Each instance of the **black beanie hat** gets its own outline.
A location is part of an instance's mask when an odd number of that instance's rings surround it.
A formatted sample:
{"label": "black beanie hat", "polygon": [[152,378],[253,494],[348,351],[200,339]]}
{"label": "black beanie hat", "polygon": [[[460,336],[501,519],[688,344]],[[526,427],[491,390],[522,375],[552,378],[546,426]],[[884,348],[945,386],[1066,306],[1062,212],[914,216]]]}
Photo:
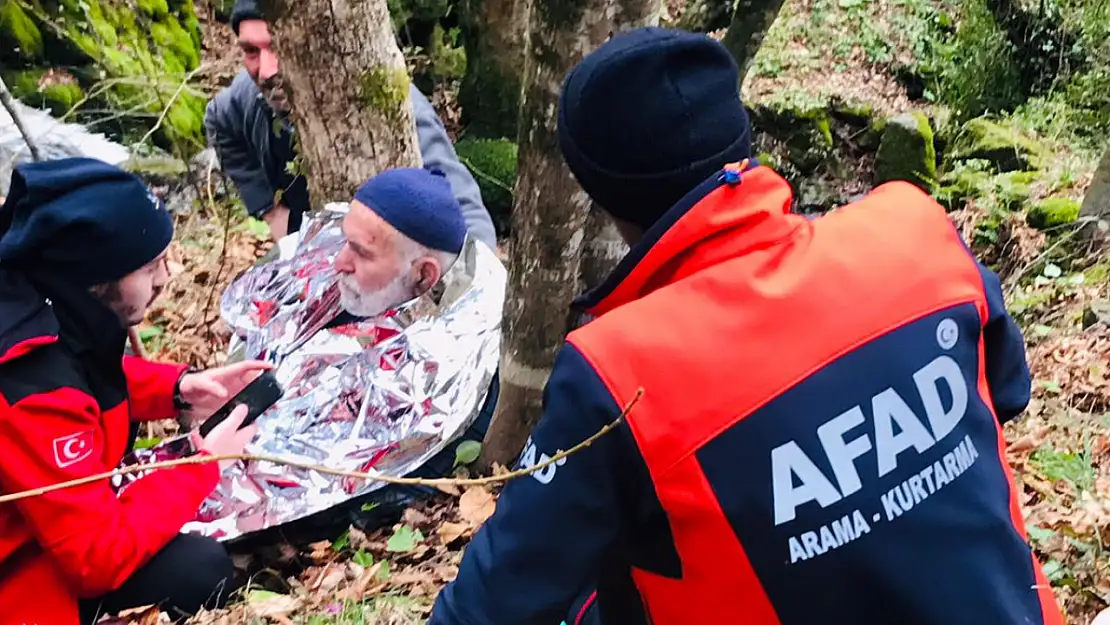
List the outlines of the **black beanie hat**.
{"label": "black beanie hat", "polygon": [[0,268],[49,273],[75,287],[85,288],[118,280],[149,263],[167,248],[173,236],[172,218],[161,203],[138,177],[119,168],[91,158],[67,158],[21,165],[13,172],[9,196],[0,208]]}
{"label": "black beanie hat", "polygon": [[725,46],[705,35],[649,26],[617,35],[584,58],[566,77],[558,106],[558,140],[566,163],[584,190],[609,214],[647,229],[680,199],[726,164],[750,157],[750,131],[747,113],[739,98],[739,69]]}
{"label": "black beanie hat", "polygon": [[231,16],[230,21],[231,26],[234,32],[238,35],[239,25],[244,20],[256,19],[260,20],[264,19],[258,7],[256,0],[236,0]]}

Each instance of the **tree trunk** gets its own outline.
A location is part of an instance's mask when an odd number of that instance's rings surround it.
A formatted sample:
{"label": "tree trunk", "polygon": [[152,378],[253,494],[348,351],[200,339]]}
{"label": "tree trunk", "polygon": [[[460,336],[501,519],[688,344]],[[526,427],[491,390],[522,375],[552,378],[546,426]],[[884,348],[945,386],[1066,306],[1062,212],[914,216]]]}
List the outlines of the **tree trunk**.
{"label": "tree trunk", "polygon": [[677,26],[686,31],[709,33],[728,27],[732,19],[734,2],[730,0],[692,0],[684,9],[678,21]]}
{"label": "tree trunk", "polygon": [[742,84],[750,66],[761,46],[766,33],[774,22],[785,0],[738,0],[732,15],[732,19],[722,43],[728,48],[740,68],[740,81]]}
{"label": "tree trunk", "polygon": [[1091,220],[1083,226],[1083,237],[1089,241],[1101,247],[1105,246],[1110,230],[1110,146],[1108,146],[1101,157],[1080,209],[1079,215],[1081,219],[1085,218]]}
{"label": "tree trunk", "polygon": [[467,127],[467,135],[479,138],[516,138],[525,52],[525,40],[529,24],[530,0],[464,0],[462,7],[461,24],[467,59],[466,73],[459,91],[458,101],[462,109],[462,121]]}
{"label": "tree trunk", "polygon": [[[590,208],[585,227],[585,244],[583,248],[579,266],[578,287],[579,292],[586,292],[599,287],[629,250],[612,220],[594,203]],[[591,318],[583,312],[576,312],[576,316],[568,330],[568,332],[588,322]]]}
{"label": "tree trunk", "polygon": [[313,205],[348,200],[360,184],[384,169],[421,165],[409,92],[410,79],[393,31],[386,0],[263,0],[261,8],[270,24],[286,90],[292,106],[292,117],[297,130],[297,149],[309,182]]}
{"label": "tree trunk", "polygon": [[508,285],[500,374],[500,392],[497,407],[483,445],[482,464],[510,464],[518,455],[542,412],[542,391],[568,330],[578,318],[568,307],[577,289],[582,251],[586,240],[585,228],[591,201],[574,180],[562,158],[555,136],[558,98],[565,75],[576,63],[616,31],[658,23],[660,4],[654,0],[537,0],[532,10],[518,138],[519,147],[518,174],[512,218]]}

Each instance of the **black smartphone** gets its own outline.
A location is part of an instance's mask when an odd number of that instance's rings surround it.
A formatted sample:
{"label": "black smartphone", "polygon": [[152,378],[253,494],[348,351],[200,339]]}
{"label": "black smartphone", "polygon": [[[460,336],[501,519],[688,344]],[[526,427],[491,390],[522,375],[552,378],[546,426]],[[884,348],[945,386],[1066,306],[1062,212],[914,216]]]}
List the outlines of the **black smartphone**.
{"label": "black smartphone", "polygon": [[203,438],[217,425],[229,416],[232,411],[240,404],[248,405],[248,413],[243,423],[242,428],[250,425],[264,412],[276,403],[282,396],[284,391],[271,371],[265,371],[213,414],[200,426],[199,433]]}

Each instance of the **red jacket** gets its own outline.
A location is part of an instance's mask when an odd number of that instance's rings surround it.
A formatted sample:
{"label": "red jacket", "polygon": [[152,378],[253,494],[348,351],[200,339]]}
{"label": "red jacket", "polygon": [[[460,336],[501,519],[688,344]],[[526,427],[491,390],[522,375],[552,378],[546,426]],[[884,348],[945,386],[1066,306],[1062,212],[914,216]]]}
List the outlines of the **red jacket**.
{"label": "red jacket", "polygon": [[[66,293],[11,271],[0,271],[0,493],[9,494],[115,469],[130,446],[134,430],[131,422],[175,417],[173,390],[184,366],[154,363],[122,353],[126,335],[111,313],[86,293]],[[68,625],[78,623],[77,599],[97,597],[117,588],[177,534],[219,482],[219,472],[214,463],[157,471],[131,485],[119,497],[106,480],[0,505],[0,625]]]}

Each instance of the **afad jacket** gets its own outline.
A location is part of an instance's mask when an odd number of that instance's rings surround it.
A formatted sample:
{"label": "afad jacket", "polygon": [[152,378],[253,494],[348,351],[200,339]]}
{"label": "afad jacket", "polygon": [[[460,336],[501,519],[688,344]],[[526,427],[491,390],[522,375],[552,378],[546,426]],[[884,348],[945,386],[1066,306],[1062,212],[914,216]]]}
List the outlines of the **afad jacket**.
{"label": "afad jacket", "polygon": [[[112,313],[87,293],[73,293],[49,279],[30,279],[22,273],[0,270],[0,493],[11,494],[116,469],[133,441],[134,422],[175,417],[173,392],[184,366],[159,364],[123,354],[126,334]],[[173,538],[217,485],[220,473],[214,462],[152,472],[117,494],[107,479],[0,505],[0,625],[76,625],[79,621],[78,600],[98,597],[117,588]]]}
{"label": "afad jacket", "polygon": [[[644,391],[621,425],[585,449],[505,486],[495,513],[468,546],[457,578],[437,599],[432,625],[508,625],[557,622],[566,615],[598,613],[603,623],[783,625],[1063,625],[1054,594],[1028,544],[1001,426],[1028,405],[1031,383],[1021,334],[1005,309],[998,278],[974,260],[940,205],[911,184],[896,181],[878,187],[862,199],[814,220],[790,213],[791,192],[787,182],[767,167],[755,167],[736,177],[714,176],[672,209],[585,303],[597,318],[568,336],[545,389],[545,411],[518,465],[536,465],[596,433]],[[576,601],[596,585],[596,605],[584,611]]]}

